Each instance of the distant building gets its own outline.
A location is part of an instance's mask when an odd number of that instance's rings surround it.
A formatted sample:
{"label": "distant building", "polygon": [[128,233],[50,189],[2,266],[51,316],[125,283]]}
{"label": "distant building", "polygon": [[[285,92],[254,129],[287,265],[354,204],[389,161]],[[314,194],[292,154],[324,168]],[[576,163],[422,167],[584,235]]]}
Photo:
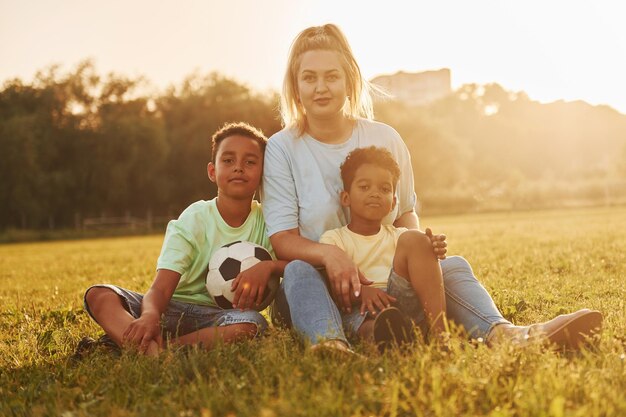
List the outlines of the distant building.
{"label": "distant building", "polygon": [[400,71],[392,75],[386,75],[378,76],[370,81],[380,87],[386,92],[390,94],[396,99],[414,105],[425,105],[448,95],[452,92],[450,69],[444,68],[439,70],[414,73],[409,73]]}

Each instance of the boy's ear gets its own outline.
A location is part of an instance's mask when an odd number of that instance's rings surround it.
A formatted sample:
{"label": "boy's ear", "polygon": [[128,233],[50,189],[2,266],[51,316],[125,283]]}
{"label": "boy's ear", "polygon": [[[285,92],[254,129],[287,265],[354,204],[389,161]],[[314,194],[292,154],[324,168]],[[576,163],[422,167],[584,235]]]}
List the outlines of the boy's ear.
{"label": "boy's ear", "polygon": [[396,205],[397,201],[396,195],[394,193],[392,204],[390,211],[391,213],[394,210]]}
{"label": "boy's ear", "polygon": [[349,207],[350,205],[350,198],[349,193],[345,191],[341,191],[340,196],[340,204],[345,207]]}
{"label": "boy's ear", "polygon": [[216,182],[215,173],[215,166],[213,162],[209,162],[207,166],[207,170],[208,176],[211,181],[215,183]]}

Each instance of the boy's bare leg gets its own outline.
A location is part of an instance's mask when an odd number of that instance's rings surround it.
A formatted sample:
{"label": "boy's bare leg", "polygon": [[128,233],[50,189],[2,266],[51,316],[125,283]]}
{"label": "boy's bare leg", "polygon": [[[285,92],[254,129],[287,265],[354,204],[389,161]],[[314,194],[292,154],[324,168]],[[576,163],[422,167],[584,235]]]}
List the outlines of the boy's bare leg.
{"label": "boy's bare leg", "polygon": [[362,324],[359,328],[357,332],[360,338],[367,341],[374,342],[374,319],[368,317]]}
{"label": "boy's bare leg", "polygon": [[218,343],[230,343],[247,339],[251,339],[257,334],[257,326],[252,323],[241,323],[224,326],[203,328],[199,330],[179,337],[173,340],[172,343],[178,345],[188,345],[201,344],[204,349],[211,349]]}
{"label": "boy's bare leg", "polygon": [[400,276],[408,279],[423,308],[430,327],[430,333],[435,336],[445,331],[445,317],[446,305],[442,274],[440,265],[433,252],[431,241],[426,235],[416,230],[410,230],[403,233],[399,238],[393,263],[394,271]]}
{"label": "boy's bare leg", "polygon": [[[86,300],[92,314],[98,323],[112,340],[119,346],[123,347],[122,338],[130,323],[136,319],[124,308],[118,295],[110,289],[101,287],[94,287],[87,292]],[[180,337],[174,340],[175,344],[185,345],[202,343],[205,348],[212,348],[219,339],[223,344],[254,337],[257,331],[256,325],[251,323],[242,323],[227,326],[206,328]],[[158,355],[161,350],[157,342],[152,341],[146,350],[146,354],[150,356]]]}
{"label": "boy's bare leg", "polygon": [[[123,346],[122,339],[124,332],[135,318],[124,308],[118,295],[112,289],[101,287],[95,287],[90,289],[86,296],[86,300],[90,310],[97,322],[103,329],[108,336],[119,346]],[[152,356],[157,355],[160,349],[157,343],[153,341],[149,345],[146,351],[147,355]]]}

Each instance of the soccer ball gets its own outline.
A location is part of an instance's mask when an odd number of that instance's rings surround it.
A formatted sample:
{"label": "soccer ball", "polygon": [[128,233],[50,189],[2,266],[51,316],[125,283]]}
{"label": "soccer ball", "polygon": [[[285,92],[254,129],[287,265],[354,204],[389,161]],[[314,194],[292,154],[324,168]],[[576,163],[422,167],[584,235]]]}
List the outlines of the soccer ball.
{"label": "soccer ball", "polygon": [[[267,250],[261,246],[247,241],[237,241],[225,245],[216,251],[212,256],[209,263],[209,270],[206,279],[206,286],[209,293],[213,298],[219,307],[226,309],[231,309],[234,297],[234,293],[230,289],[233,280],[241,272],[264,260],[272,260],[271,256]],[[280,278],[276,276],[272,276],[269,280],[263,296],[263,300],[259,306],[253,306],[254,309],[260,311],[267,307],[273,299],[278,288]]]}

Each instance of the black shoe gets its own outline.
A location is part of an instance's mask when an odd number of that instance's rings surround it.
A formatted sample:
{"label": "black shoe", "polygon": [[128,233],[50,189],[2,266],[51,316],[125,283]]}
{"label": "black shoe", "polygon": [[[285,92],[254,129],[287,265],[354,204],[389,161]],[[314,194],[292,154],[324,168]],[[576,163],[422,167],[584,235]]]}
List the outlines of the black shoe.
{"label": "black shoe", "polygon": [[412,341],[412,327],[408,319],[400,310],[395,307],[388,307],[380,312],[374,320],[374,341],[381,353],[395,346],[399,347]]}
{"label": "black shoe", "polygon": [[100,346],[105,350],[111,353],[113,353],[117,355],[121,355],[121,350],[119,346],[106,334],[100,336],[96,343],[97,343],[97,346]]}
{"label": "black shoe", "polygon": [[86,356],[100,347],[102,347],[104,350],[117,356],[121,356],[121,349],[117,345],[108,335],[104,334],[96,340],[92,338],[87,336],[82,338],[79,342],[74,353],[71,358],[73,360],[82,360]]}
{"label": "black shoe", "polygon": [[74,353],[71,357],[72,360],[77,361],[82,359],[90,352],[95,349],[96,340],[90,337],[86,336],[79,341]]}

